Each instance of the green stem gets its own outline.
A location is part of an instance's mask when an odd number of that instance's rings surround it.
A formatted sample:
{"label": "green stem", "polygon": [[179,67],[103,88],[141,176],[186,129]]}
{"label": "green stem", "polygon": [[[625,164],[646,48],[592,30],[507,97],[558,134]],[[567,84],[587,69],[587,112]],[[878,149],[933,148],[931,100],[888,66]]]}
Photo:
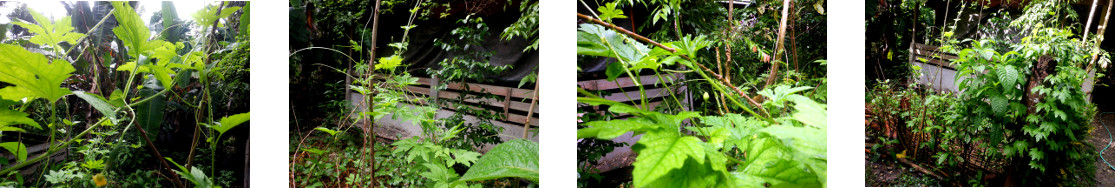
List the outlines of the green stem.
{"label": "green stem", "polygon": [[[57,129],[53,127],[56,125],[56,105],[55,101],[51,101],[50,104],[50,124],[48,124],[48,128],[50,133],[48,141],[49,142],[49,146],[53,146],[55,142],[55,133]],[[50,168],[50,160],[47,160],[43,166],[42,171],[39,175],[44,175]]]}
{"label": "green stem", "polygon": [[[677,98],[675,94],[661,74],[657,69],[654,69],[655,74],[659,80],[659,83],[662,83],[664,88],[670,93],[670,97],[674,100],[677,105],[677,107],[682,108],[682,103]],[[681,110],[680,108],[679,111]]]}
{"label": "green stem", "polygon": [[[34,158],[1,170],[0,169],[0,174],[7,174],[12,171],[31,165],[40,161],[64,148],[77,140],[102,124],[109,118],[103,116],[100,120],[87,129],[71,138],[67,141],[60,145],[53,145],[43,154],[39,156]],[[130,107],[144,103],[148,101],[157,96],[165,94],[169,89],[160,92],[155,95],[148,97],[134,103],[126,105]],[[119,108],[114,112],[118,112],[126,108]]]}

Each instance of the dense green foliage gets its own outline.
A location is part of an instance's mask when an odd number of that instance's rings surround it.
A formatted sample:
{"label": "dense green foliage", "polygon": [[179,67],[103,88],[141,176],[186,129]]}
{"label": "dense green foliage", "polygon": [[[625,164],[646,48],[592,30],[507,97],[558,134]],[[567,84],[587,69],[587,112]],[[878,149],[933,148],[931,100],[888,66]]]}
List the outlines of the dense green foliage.
{"label": "dense green foliage", "polygon": [[[883,81],[869,92],[867,100],[870,109],[874,108],[876,120],[885,124],[897,123],[897,127],[881,127],[883,134],[879,141],[898,143],[892,152],[902,151],[900,158],[907,157],[934,165],[951,183],[961,185],[988,185],[987,178],[977,174],[1004,174],[1007,178],[991,184],[1022,185],[1089,185],[1094,175],[1095,150],[1087,141],[1095,109],[1083,88],[1096,61],[1108,61],[1107,52],[1098,48],[1093,38],[1084,41],[1074,33],[1076,13],[1066,6],[1059,5],[1057,1],[1035,1],[1026,4],[1021,14],[1013,15],[1001,8],[987,24],[1000,31],[985,37],[970,39],[954,36],[958,24],[953,24],[938,37],[943,51],[958,54],[951,64],[956,71],[956,83],[961,92],[942,94],[918,91],[919,85],[912,85],[907,88],[893,88],[888,81]],[[982,166],[978,170],[971,166]],[[913,76],[920,76],[915,70]]]}
{"label": "dense green foliage", "polygon": [[[633,16],[625,13],[626,1],[602,3],[589,18],[581,17],[586,23],[579,25],[577,46],[582,68],[590,61],[600,57],[612,60],[601,77],[616,83],[622,77],[635,78],[646,74],[657,80],[653,85],[637,79],[632,80],[640,95],[627,96],[631,102],[617,102],[599,97],[612,94],[607,91],[581,91],[580,103],[590,106],[607,106],[606,111],[596,112],[584,109],[577,137],[594,144],[582,144],[579,159],[583,168],[592,168],[593,162],[609,149],[598,147],[628,133],[640,137],[631,149],[638,154],[633,163],[631,187],[825,187],[827,174],[826,109],[824,91],[817,91],[814,85],[824,86],[824,51],[813,48],[803,49],[804,54],[796,54],[795,44],[824,46],[813,34],[824,33],[823,1],[805,3],[817,5],[789,10],[783,15],[781,1],[754,2],[750,7],[739,6],[733,13],[715,2],[656,1],[641,1],[637,4],[654,10],[643,27],[662,27],[647,40],[635,33],[625,33],[609,27]],[[803,33],[779,35],[780,17],[795,16],[787,25],[807,27]],[[599,180],[592,169],[580,169],[582,187]],[[713,21],[730,13],[755,24],[747,26],[730,26],[741,22],[735,20]],[[652,87],[667,88],[671,95],[656,99],[645,91]],[[685,100],[680,93],[672,89],[685,87],[700,99]],[[673,73],[684,73],[687,79],[675,80]],[[779,37],[785,37],[785,46],[777,45]],[[801,35],[803,40],[794,40],[788,35]],[[729,53],[731,46],[746,48]],[[800,60],[820,63],[796,64]],[[662,100],[659,106],[650,100]]]}
{"label": "dense green foliage", "polygon": [[[184,179],[199,187],[229,186],[242,183],[233,173],[243,173],[245,169],[228,165],[241,163],[218,162],[216,158],[245,161],[234,154],[243,154],[247,137],[246,128],[234,129],[249,120],[247,98],[248,36],[232,35],[226,39],[210,38],[216,35],[246,29],[248,24],[240,25],[234,14],[248,16],[235,10],[248,6],[246,2],[228,2],[209,5],[201,14],[224,7],[227,13],[209,16],[208,25],[195,35],[186,35],[182,32],[164,32],[171,23],[151,22],[161,30],[149,28],[132,8],[136,3],[116,2],[97,2],[91,10],[89,2],[66,4],[72,16],[97,12],[96,18],[67,16],[52,21],[36,11],[21,7],[33,20],[15,15],[14,23],[29,32],[6,37],[0,47],[0,111],[0,128],[11,141],[0,144],[6,151],[16,155],[14,160],[0,160],[4,167],[0,172],[4,186],[55,187],[124,187],[185,186]],[[157,15],[165,19],[152,18],[169,22],[182,22],[173,14]],[[219,32],[207,32],[217,22],[224,23]],[[173,3],[163,3],[162,11],[174,11]],[[175,159],[188,162],[173,169],[170,165]],[[51,157],[61,152],[69,153],[60,161]],[[189,25],[206,23],[191,23],[172,27],[184,30]],[[45,147],[45,150],[29,150],[32,145]],[[114,42],[119,48],[107,48],[108,42]],[[198,147],[203,139],[209,148]],[[220,136],[226,133],[233,135],[222,140]]]}
{"label": "dense green foliage", "polygon": [[[291,103],[298,107],[304,102],[313,104],[327,114],[328,120],[304,118],[318,116],[296,113],[291,132],[309,131],[292,136],[291,149],[291,186],[319,187],[324,186],[433,187],[456,187],[531,186],[538,182],[537,142],[522,140],[503,141],[500,136],[504,130],[492,122],[503,118],[503,114],[490,109],[478,108],[475,101],[484,106],[484,99],[506,100],[484,92],[475,92],[468,89],[470,83],[493,83],[492,76],[510,70],[511,66],[490,64],[496,52],[476,50],[489,42],[490,36],[499,36],[502,40],[523,39],[531,43],[521,53],[537,49],[537,1],[408,1],[322,1],[292,2],[292,6],[310,9],[306,16],[323,17],[309,25],[329,28],[312,31],[327,47],[308,47],[291,50],[292,82],[313,87],[326,86],[328,101],[321,104],[322,98]],[[421,133],[407,137],[395,135],[396,142],[382,143],[383,135],[376,133],[378,122],[387,119],[410,123],[421,128]],[[419,78],[428,76],[438,81],[430,87],[445,91],[450,83],[463,85],[457,98],[448,100],[417,95],[411,87],[419,84]],[[504,10],[517,9],[521,15],[501,32],[489,26],[487,10],[499,6]],[[438,51],[448,55],[442,59],[439,54],[434,67],[422,67],[420,60],[409,59],[408,53],[425,50]],[[348,89],[361,95],[361,106],[355,106],[343,98]],[[445,35],[411,41],[416,32],[436,33],[446,30]],[[312,62],[304,60],[324,56],[338,57],[336,62]],[[437,117],[440,108],[456,112],[446,117]],[[327,68],[302,72],[311,62],[314,66]],[[419,23],[444,23],[451,20],[446,26],[425,26]],[[483,156],[478,149],[495,145]],[[312,79],[301,80],[304,73],[314,75]],[[348,10],[353,6],[370,8],[361,10]],[[314,123],[298,123],[298,119],[308,119]],[[320,76],[339,73],[340,77]],[[421,45],[433,45],[434,49],[428,49]],[[521,85],[533,80],[524,78]],[[299,124],[313,124],[305,128]]]}

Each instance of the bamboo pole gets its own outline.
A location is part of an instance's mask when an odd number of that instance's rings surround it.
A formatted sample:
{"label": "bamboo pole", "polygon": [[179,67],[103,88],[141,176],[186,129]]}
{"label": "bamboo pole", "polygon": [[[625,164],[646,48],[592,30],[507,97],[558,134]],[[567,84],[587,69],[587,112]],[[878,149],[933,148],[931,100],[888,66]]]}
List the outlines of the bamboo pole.
{"label": "bamboo pole", "polygon": [[788,11],[791,5],[791,0],[784,0],[781,22],[779,29],[779,34],[775,52],[772,62],[772,66],[770,70],[769,76],[764,86],[764,88],[768,87],[776,80],[778,71],[779,63],[777,63],[780,59],[784,45],[785,33],[786,25],[788,18]]}
{"label": "bamboo pole", "polygon": [[1088,34],[1095,14],[1095,10],[1098,2],[1098,0],[1093,0],[1093,3],[1089,12],[1089,17],[1084,31],[1082,35],[1083,35],[1082,39],[1081,40],[1081,45],[1085,44],[1087,40],[1087,34]]}

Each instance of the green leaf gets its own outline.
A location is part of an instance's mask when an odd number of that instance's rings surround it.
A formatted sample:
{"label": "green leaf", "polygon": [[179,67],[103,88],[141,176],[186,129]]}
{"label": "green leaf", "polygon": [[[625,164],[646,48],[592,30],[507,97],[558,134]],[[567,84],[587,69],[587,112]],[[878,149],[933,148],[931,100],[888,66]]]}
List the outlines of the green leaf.
{"label": "green leaf", "polygon": [[776,87],[764,89],[758,92],[757,93],[766,97],[770,98],[767,103],[775,106],[776,107],[783,107],[783,103],[788,100],[794,96],[801,96],[794,94],[806,90],[812,89],[814,87],[803,86],[805,87],[791,87],[787,85],[780,85]]}
{"label": "green leaf", "polygon": [[325,132],[333,136],[334,136],[339,132],[323,127],[317,127],[314,129],[320,131]]}
{"label": "green leaf", "polygon": [[73,94],[86,101],[106,117],[108,117],[110,121],[114,124],[118,124],[119,120],[116,117],[116,107],[106,102],[105,98],[95,94],[87,93],[80,91],[74,91]]}
{"label": "green leaf", "polygon": [[989,98],[993,112],[996,114],[1000,115],[1000,116],[1005,114],[1009,104],[1009,100],[1003,95],[1001,94],[991,94]]}
{"label": "green leaf", "polygon": [[689,35],[687,35],[681,39],[680,44],[674,48],[678,51],[676,55],[686,55],[690,57],[696,57],[696,52],[712,44],[712,42],[707,40],[705,36],[699,34],[696,38]]}
{"label": "green leaf", "polygon": [[239,20],[239,35],[244,36],[250,36],[250,2],[247,2],[243,8],[243,11]]}
{"label": "green leaf", "polygon": [[74,45],[78,39],[85,36],[85,34],[70,32],[75,29],[71,26],[71,17],[67,16],[63,17],[59,20],[53,22],[38,12],[28,8],[28,11],[38,25],[32,24],[25,21],[17,21],[13,23],[27,29],[32,33],[36,34],[29,39],[29,42],[39,45],[48,45],[52,47],[58,47],[57,44],[61,42],[67,42]]}
{"label": "green leaf", "polygon": [[805,160],[795,160],[790,153],[786,151],[786,148],[775,139],[763,137],[752,139],[752,143],[747,146],[739,148],[746,154],[746,160],[732,175],[736,177],[736,187],[822,187],[817,175],[806,170],[806,165],[799,162]]}
{"label": "green leaf", "polygon": [[401,65],[403,58],[398,55],[392,55],[392,56],[380,58],[375,68],[377,70],[392,70],[396,68],[397,66]]}
{"label": "green leaf", "polygon": [[452,181],[459,176],[452,170],[440,165],[436,165],[431,163],[423,163],[424,166],[427,167],[429,171],[423,172],[419,174],[423,177],[433,180],[436,182],[441,183]]}
{"label": "green leaf", "polygon": [[521,139],[516,139],[499,144],[478,160],[458,181],[481,181],[499,178],[512,177],[521,178],[537,182],[539,181],[539,146],[537,142]]}
{"label": "green leaf", "polygon": [[116,89],[111,94],[108,101],[111,105],[117,107],[121,107],[125,105],[123,95],[121,91],[122,90]]}
{"label": "green leaf", "polygon": [[1003,91],[1007,91],[1015,89],[1015,84],[1018,82],[1019,74],[1015,67],[1011,65],[1007,65],[999,69],[997,72],[1003,88]]}
{"label": "green leaf", "polygon": [[578,39],[578,54],[585,55],[589,55],[607,57],[617,57],[621,62],[628,63],[638,62],[652,50],[644,44],[640,43],[628,38],[624,35],[598,25],[590,24],[580,24]]}
{"label": "green leaf", "polygon": [[87,169],[93,170],[96,169],[102,169],[106,166],[105,165],[103,160],[94,160],[90,161],[85,161],[85,162],[81,164],[81,166]]}
{"label": "green leaf", "polygon": [[601,56],[608,57],[615,56],[611,52],[608,47],[604,46],[601,38],[592,33],[582,31],[589,28],[582,28],[592,26],[599,27],[591,24],[582,24],[580,30],[582,30],[577,32],[577,54],[582,55]]}
{"label": "green leaf", "polygon": [[250,112],[245,112],[247,113],[242,113],[228,116],[221,118],[219,122],[214,125],[209,127],[217,131],[221,134],[223,134],[229,130],[245,122],[249,121],[250,117]]}
{"label": "green leaf", "polygon": [[627,18],[623,13],[622,9],[617,9],[616,7],[618,3],[619,2],[610,2],[612,3],[607,3],[603,6],[597,7],[600,12],[600,13],[599,17],[602,21],[610,23],[612,18]]}
{"label": "green leaf", "polygon": [[167,156],[165,159],[173,164],[179,168],[179,170],[173,170],[178,174],[184,179],[186,179],[193,183],[194,183],[195,187],[204,188],[214,187],[212,180],[205,175],[204,172],[196,167],[191,167],[187,174],[187,168],[177,163]]}
{"label": "green leaf", "polygon": [[[0,127],[7,127],[13,125],[20,125],[20,124],[32,126],[36,128],[42,129],[40,124],[39,124],[32,119],[28,117],[28,114],[22,112],[0,108]],[[20,128],[20,132],[24,132],[21,130]]]}
{"label": "green leaf", "polygon": [[113,33],[122,41],[125,46],[129,47],[129,50],[133,52],[131,57],[138,57],[142,53],[147,53],[149,50],[154,48],[154,46],[149,46],[148,40],[150,37],[150,31],[143,21],[131,6],[126,3],[128,2],[112,2],[114,9],[113,14],[117,20],[117,26],[113,29]]}
{"label": "green leaf", "polygon": [[817,127],[827,131],[827,105],[818,103],[807,97],[796,95],[788,98],[795,103],[795,112],[792,116],[797,120],[805,124]]}
{"label": "green leaf", "polygon": [[[226,7],[222,8],[218,7],[220,5],[210,5],[192,14],[192,15],[197,23],[205,27],[212,27],[215,21],[222,18],[228,17],[236,11],[241,9],[241,7]],[[219,16],[217,13],[217,9],[221,9]]]}
{"label": "green leaf", "polygon": [[473,164],[480,158],[482,154],[476,152],[465,150],[455,149],[457,150],[452,150],[453,156],[454,161],[452,162],[459,164],[463,164],[466,166],[470,166]]}
{"label": "green leaf", "polygon": [[625,73],[625,69],[624,65],[620,62],[612,62],[607,65],[606,73],[608,82],[609,81],[613,81],[617,78]]}
{"label": "green leaf", "polygon": [[827,139],[826,132],[812,127],[797,127],[785,125],[776,125],[759,130],[762,132],[783,140],[782,143],[786,144],[785,147],[789,148],[805,157],[809,157],[823,160],[827,159]]}
{"label": "green leaf", "polygon": [[2,147],[7,150],[13,154],[17,156],[18,162],[25,162],[28,154],[28,151],[26,147],[23,143],[19,142],[3,142],[5,143],[0,143],[0,147]]}
{"label": "green leaf", "polygon": [[577,130],[577,134],[578,138],[588,138],[592,137],[600,139],[613,139],[631,131],[644,131],[650,128],[654,127],[652,122],[644,118],[633,118],[629,119],[623,120],[599,121],[596,121],[584,123],[584,125],[588,127]]}
{"label": "green leaf", "polygon": [[139,90],[139,97],[143,98],[155,96],[146,102],[139,104],[136,109],[136,120],[150,136],[153,135],[158,135],[158,133],[161,128],[165,111],[166,98],[165,95],[154,96],[160,91],[164,89],[156,83],[158,81],[152,78],[146,81],[143,88]]}
{"label": "green leaf", "polygon": [[691,158],[695,160],[699,163],[704,163],[706,153],[700,139],[692,136],[680,136],[677,132],[661,131],[654,131],[643,135],[637,143],[644,148],[636,152],[640,153],[633,164],[634,168],[632,172],[634,187],[647,187],[660,178],[665,178],[665,175],[672,170],[683,168],[686,160]]}
{"label": "green leaf", "polygon": [[61,88],[62,83],[71,76],[75,69],[67,61],[55,59],[52,64],[47,61],[45,56],[31,52],[19,46],[4,44],[0,44],[0,82],[5,82],[14,85],[0,89],[0,95],[3,99],[16,101],[20,101],[25,98],[29,101],[38,98],[44,98],[53,103],[62,97],[71,93],[69,89]]}

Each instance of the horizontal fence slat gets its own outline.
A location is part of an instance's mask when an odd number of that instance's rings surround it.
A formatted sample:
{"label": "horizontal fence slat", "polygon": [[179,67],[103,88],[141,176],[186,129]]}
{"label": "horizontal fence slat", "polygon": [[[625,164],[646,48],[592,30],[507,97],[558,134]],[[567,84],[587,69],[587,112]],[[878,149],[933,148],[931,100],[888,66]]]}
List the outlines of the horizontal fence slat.
{"label": "horizontal fence slat", "polygon": [[[507,108],[511,110],[505,119],[497,119],[497,121],[502,121],[514,124],[521,125],[527,118],[526,112],[531,110],[530,102],[534,97],[534,90],[508,87],[484,84],[468,83],[468,87],[467,91],[481,93],[492,94],[504,99],[510,98],[512,100],[504,102],[499,99],[489,98],[478,99],[474,98],[466,99],[465,102],[469,103],[480,104],[480,102],[486,102],[485,109],[472,104],[465,104],[468,108],[476,110],[488,110],[496,108],[501,109]],[[431,78],[419,77],[416,85],[410,85],[405,88],[410,99],[420,99],[413,101],[407,100],[408,103],[423,105],[429,105],[429,101],[421,99],[431,98],[430,94],[433,81]],[[448,90],[439,90],[436,98],[454,100],[458,98],[461,94],[459,91],[465,90],[464,84],[456,82],[446,83]],[[538,118],[531,117],[531,126],[538,127]],[[453,111],[447,104],[441,106],[443,110]],[[535,104],[534,109],[535,114],[537,114],[539,106]],[[384,81],[383,77],[376,77],[377,81]]]}
{"label": "horizontal fence slat", "polygon": [[[608,90],[615,89],[632,87],[636,87],[633,80],[628,77],[624,77],[620,78],[617,78],[616,81],[608,81],[607,79],[603,79],[583,81],[578,81],[578,86],[586,90]],[[645,86],[651,86],[659,83],[659,77],[652,75],[639,76],[640,82]],[[661,78],[664,79],[668,82],[678,79],[680,73],[676,73],[674,74],[667,74]]]}
{"label": "horizontal fence slat", "polygon": [[[636,91],[630,91],[619,93],[614,93],[610,95],[604,96],[602,97],[605,99],[618,102],[628,102],[633,100],[638,101],[641,95],[639,91],[635,90]],[[669,96],[670,95],[669,91],[665,88],[657,88],[655,89],[650,89],[646,90],[646,98],[650,99]],[[628,96],[632,97],[629,100]]]}

